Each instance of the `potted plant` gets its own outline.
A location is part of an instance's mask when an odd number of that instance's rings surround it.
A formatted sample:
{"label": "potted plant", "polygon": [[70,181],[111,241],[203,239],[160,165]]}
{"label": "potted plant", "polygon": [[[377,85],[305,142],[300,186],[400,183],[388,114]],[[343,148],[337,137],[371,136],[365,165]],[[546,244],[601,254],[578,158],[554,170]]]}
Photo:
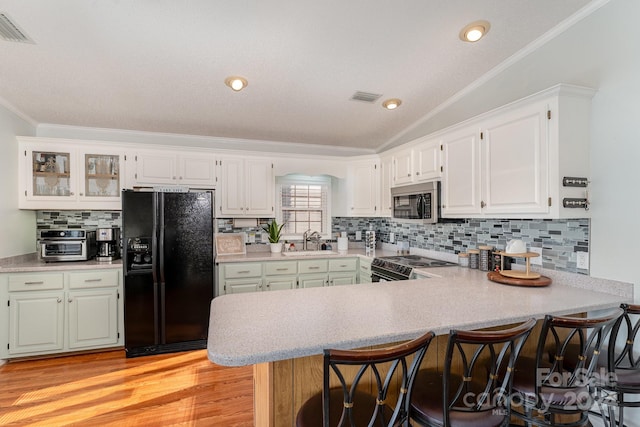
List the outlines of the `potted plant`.
{"label": "potted plant", "polygon": [[279,225],[275,219],[274,219],[268,224],[263,225],[263,229],[267,232],[269,237],[270,247],[272,253],[278,253],[282,252],[282,244],[280,241],[281,235],[281,231],[284,225],[283,223]]}

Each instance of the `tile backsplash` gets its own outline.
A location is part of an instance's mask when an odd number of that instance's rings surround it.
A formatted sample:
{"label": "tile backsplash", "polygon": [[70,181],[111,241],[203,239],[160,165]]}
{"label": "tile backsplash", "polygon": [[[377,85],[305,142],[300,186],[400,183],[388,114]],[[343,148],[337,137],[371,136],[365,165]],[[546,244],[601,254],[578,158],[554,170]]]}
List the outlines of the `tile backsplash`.
{"label": "tile backsplash", "polygon": [[576,265],[576,252],[589,251],[589,233],[590,223],[588,219],[548,220],[508,219],[469,219],[454,223],[423,224],[397,221],[386,218],[361,218],[337,217],[333,220],[333,232],[347,231],[350,238],[358,230],[368,230],[371,224],[381,242],[390,243],[390,233],[394,233],[395,241],[408,241],[410,246],[425,249],[457,254],[486,244],[503,251],[509,239],[521,239],[530,247],[542,248],[543,268],[587,274],[588,270],[578,269]]}
{"label": "tile backsplash", "polygon": [[121,211],[36,211],[36,223],[37,229],[75,228],[96,228],[121,227]]}
{"label": "tile backsplash", "polygon": [[[588,270],[578,269],[576,265],[577,252],[589,250],[590,221],[586,219],[546,220],[512,219],[468,219],[452,223],[425,224],[399,221],[388,218],[368,218],[334,217],[332,221],[332,235],[336,236],[342,232],[346,232],[350,240],[354,242],[357,231],[375,230],[379,240],[390,244],[390,233],[394,233],[396,241],[408,241],[412,247],[456,254],[481,245],[490,245],[498,249],[504,249],[509,239],[521,239],[530,247],[542,248],[543,268],[587,274]],[[37,211],[36,220],[38,229],[46,228],[121,227],[121,211]],[[270,219],[259,219],[254,227],[235,227],[232,219],[216,219],[218,232],[247,232],[249,237],[257,244],[269,242],[262,238],[262,224],[268,223]]]}

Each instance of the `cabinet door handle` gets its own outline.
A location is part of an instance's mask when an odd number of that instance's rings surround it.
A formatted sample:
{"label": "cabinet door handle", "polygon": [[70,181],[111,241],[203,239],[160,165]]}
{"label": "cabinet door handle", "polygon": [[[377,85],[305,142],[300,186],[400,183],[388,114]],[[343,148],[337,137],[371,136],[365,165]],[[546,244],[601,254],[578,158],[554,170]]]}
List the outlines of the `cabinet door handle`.
{"label": "cabinet door handle", "polygon": [[85,279],[84,283],[95,282],[100,282],[103,280],[100,278],[96,278],[94,279]]}
{"label": "cabinet door handle", "polygon": [[347,267],[347,265],[343,264],[338,267]]}
{"label": "cabinet door handle", "polygon": [[481,205],[480,203],[481,208],[484,208],[486,205],[484,201],[481,201]]}
{"label": "cabinet door handle", "polygon": [[44,284],[44,282],[42,281],[30,281],[28,282],[24,282],[25,285],[37,285]]}
{"label": "cabinet door handle", "polygon": [[248,270],[244,271],[245,270],[241,271],[238,271],[238,274],[246,274],[251,272]]}
{"label": "cabinet door handle", "polygon": [[312,266],[308,267],[311,271],[312,269],[315,270],[319,269],[319,267],[317,266]]}
{"label": "cabinet door handle", "polygon": [[61,303],[62,301],[62,299],[61,298],[57,298],[57,303]]}
{"label": "cabinet door handle", "polygon": [[74,302],[73,301],[72,298],[69,298],[68,301],[70,303]]}
{"label": "cabinet door handle", "polygon": [[416,175],[420,175],[420,172],[416,172]]}
{"label": "cabinet door handle", "polygon": [[289,269],[287,268],[280,268],[276,269],[276,271],[286,271]]}
{"label": "cabinet door handle", "polygon": [[407,175],[407,177],[410,177],[411,176],[409,172]]}

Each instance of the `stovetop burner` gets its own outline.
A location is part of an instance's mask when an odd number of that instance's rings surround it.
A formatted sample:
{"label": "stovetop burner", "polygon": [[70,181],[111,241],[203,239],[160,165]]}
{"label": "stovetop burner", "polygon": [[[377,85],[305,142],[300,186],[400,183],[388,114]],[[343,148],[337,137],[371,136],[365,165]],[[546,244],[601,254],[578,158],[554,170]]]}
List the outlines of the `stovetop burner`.
{"label": "stovetop burner", "polygon": [[434,267],[455,266],[455,263],[433,259],[416,255],[401,255],[375,258],[372,262],[372,274],[383,277],[387,280],[405,280],[410,278],[414,268],[427,268]]}
{"label": "stovetop burner", "polygon": [[448,266],[452,266],[456,265],[455,263],[424,257],[417,255],[402,255],[400,256],[381,257],[381,259],[393,262],[395,263],[412,267],[429,267]]}

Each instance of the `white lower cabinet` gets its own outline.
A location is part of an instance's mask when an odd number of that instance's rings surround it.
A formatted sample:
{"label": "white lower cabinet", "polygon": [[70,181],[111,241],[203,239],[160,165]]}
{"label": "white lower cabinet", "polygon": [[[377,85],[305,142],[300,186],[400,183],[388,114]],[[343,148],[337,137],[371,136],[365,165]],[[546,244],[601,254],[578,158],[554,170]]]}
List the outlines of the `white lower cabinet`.
{"label": "white lower cabinet", "polygon": [[267,291],[283,290],[290,289],[295,289],[297,285],[297,276],[277,276],[273,277],[265,278],[265,286]]}
{"label": "white lower cabinet", "polygon": [[322,287],[328,285],[328,278],[326,273],[324,274],[303,274],[298,277],[298,288],[305,288]]}
{"label": "white lower cabinet", "polygon": [[358,283],[372,283],[371,274],[371,264],[372,260],[369,258],[360,258],[359,260]]}
{"label": "white lower cabinet", "polygon": [[0,330],[0,339],[6,338],[6,347],[0,348],[0,359],[60,353],[75,351],[122,346],[124,342],[123,327],[123,307],[121,277],[122,269],[99,269],[78,271],[27,273],[9,273],[0,275],[0,295],[8,301],[0,307],[0,318],[8,320],[7,327]]}
{"label": "white lower cabinet", "polygon": [[345,258],[319,258],[300,260],[229,263],[219,263],[218,268],[218,288],[217,295],[245,292],[272,291],[279,290],[357,284],[358,280],[358,258],[353,257]]}
{"label": "white lower cabinet", "polygon": [[27,292],[9,296],[9,341],[7,351],[9,355],[14,355],[59,352],[63,350],[64,324],[64,292]]}
{"label": "white lower cabinet", "polygon": [[350,285],[357,283],[357,272],[351,273],[333,273],[329,274],[328,279],[329,286]]}
{"label": "white lower cabinet", "polygon": [[99,347],[109,345],[116,345],[118,340],[118,320],[117,315],[118,289],[102,289],[100,290],[70,291],[68,296],[69,318],[69,348],[76,349]]}
{"label": "white lower cabinet", "polygon": [[223,283],[223,289],[225,294],[230,294],[252,292],[256,292],[262,290],[262,278],[255,278],[253,279],[235,279],[225,280]]}

